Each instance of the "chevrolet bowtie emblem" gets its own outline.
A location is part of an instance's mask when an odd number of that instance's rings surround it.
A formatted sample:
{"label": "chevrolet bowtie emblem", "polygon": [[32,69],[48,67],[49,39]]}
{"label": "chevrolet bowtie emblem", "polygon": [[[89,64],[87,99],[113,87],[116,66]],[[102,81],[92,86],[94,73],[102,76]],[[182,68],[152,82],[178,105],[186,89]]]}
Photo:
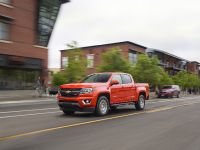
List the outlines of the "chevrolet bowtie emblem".
{"label": "chevrolet bowtie emblem", "polygon": [[70,90],[66,90],[68,91],[66,91],[64,92],[68,94],[72,92]]}

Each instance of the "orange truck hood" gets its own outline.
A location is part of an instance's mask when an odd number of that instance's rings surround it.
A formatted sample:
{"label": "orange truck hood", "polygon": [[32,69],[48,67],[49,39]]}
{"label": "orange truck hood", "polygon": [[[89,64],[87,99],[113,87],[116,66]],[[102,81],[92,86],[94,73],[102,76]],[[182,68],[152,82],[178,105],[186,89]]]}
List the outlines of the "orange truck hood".
{"label": "orange truck hood", "polygon": [[60,85],[60,88],[93,88],[101,86],[106,86],[106,83],[73,83],[69,84],[66,84]]}

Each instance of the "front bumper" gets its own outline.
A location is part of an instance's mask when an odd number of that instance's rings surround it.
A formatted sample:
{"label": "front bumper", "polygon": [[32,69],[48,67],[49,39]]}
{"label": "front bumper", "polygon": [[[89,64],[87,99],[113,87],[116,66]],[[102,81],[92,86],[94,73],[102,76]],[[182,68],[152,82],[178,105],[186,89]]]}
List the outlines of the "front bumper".
{"label": "front bumper", "polygon": [[171,96],[173,94],[171,93],[160,93],[159,92],[158,97],[166,97],[166,98]]}
{"label": "front bumper", "polygon": [[[57,103],[61,110],[70,110],[74,111],[89,112],[93,112],[95,110],[96,102],[96,98],[92,95],[81,95],[77,97],[64,97],[60,95],[57,95]],[[84,105],[83,100],[87,100],[85,99],[92,101],[88,104],[85,104]]]}
{"label": "front bumper", "polygon": [[78,102],[74,102],[73,100],[73,102],[67,101],[63,102],[65,101],[58,101],[57,104],[58,102],[58,106],[59,106],[61,110],[67,110],[71,111],[69,110],[73,111],[88,112],[94,112],[95,111],[95,107],[81,107],[79,103]]}

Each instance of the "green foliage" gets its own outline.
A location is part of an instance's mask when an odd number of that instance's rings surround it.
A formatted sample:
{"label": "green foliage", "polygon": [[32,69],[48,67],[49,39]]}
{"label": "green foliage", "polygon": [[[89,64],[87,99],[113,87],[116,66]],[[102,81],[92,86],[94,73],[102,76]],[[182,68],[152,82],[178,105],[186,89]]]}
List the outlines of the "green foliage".
{"label": "green foliage", "polygon": [[159,82],[158,85],[160,86],[165,85],[169,85],[174,84],[174,83],[173,79],[169,76],[167,72],[163,71],[165,70],[161,68],[160,73],[161,77]]}
{"label": "green foliage", "polygon": [[132,74],[134,78],[137,82],[145,82],[149,83],[152,87],[153,86],[168,84],[172,84],[173,82],[171,78],[169,76],[158,64],[159,62],[157,58],[155,57],[153,57],[151,58],[144,54],[140,54],[138,57],[138,60],[136,64],[133,68],[133,70]]}
{"label": "green foliage", "polygon": [[67,53],[68,59],[68,66],[66,66],[64,73],[65,74],[67,79],[67,83],[70,83],[79,81],[83,79],[84,76],[85,78],[86,72],[87,62],[86,58],[83,53],[81,49],[77,48],[77,43],[75,42],[71,43],[73,44],[68,44],[68,48],[69,47],[73,50],[71,50]]}
{"label": "green foliage", "polygon": [[102,61],[99,67],[98,66],[98,71],[101,72],[128,72],[126,73],[130,72],[131,68],[131,66],[129,62],[125,59],[123,57],[121,53],[121,50],[120,49],[116,47],[117,48],[112,48],[108,50],[110,51],[105,52],[102,56]]}
{"label": "green foliage", "polygon": [[57,86],[56,87],[61,85],[65,83],[66,83],[66,78],[64,74],[60,72],[57,73],[56,72],[53,76],[53,78],[52,82],[53,86]]}
{"label": "green foliage", "polygon": [[182,71],[180,72],[173,77],[173,79],[175,83],[176,84],[180,85],[183,89],[190,88],[199,88],[200,86],[200,80],[197,75],[189,73],[185,71]]}

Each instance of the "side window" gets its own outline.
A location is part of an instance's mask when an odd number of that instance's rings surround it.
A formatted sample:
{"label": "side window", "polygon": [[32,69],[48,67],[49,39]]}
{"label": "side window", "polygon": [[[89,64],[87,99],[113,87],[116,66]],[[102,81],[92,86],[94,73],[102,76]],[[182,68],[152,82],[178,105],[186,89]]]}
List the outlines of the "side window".
{"label": "side window", "polygon": [[123,84],[127,84],[132,83],[132,80],[130,76],[125,74],[120,75],[122,76],[122,82]]}
{"label": "side window", "polygon": [[120,75],[116,74],[115,73],[112,77],[112,80],[116,80],[119,81],[119,84],[122,84],[122,80]]}

